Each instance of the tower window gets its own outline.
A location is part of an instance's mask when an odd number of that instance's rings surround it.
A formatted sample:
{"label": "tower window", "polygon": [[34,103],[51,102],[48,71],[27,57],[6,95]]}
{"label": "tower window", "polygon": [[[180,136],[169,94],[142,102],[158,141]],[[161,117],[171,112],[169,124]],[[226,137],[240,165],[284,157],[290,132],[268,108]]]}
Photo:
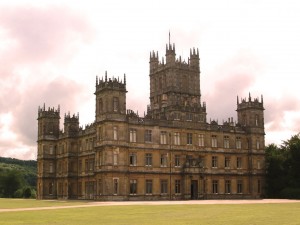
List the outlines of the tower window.
{"label": "tower window", "polygon": [[258,126],[259,122],[259,120],[258,115],[255,115],[255,126]]}
{"label": "tower window", "polygon": [[114,126],[113,129],[113,140],[117,140],[118,138],[118,130],[116,126]]}
{"label": "tower window", "polygon": [[102,113],[103,111],[103,103],[101,97],[99,100],[99,113]]}
{"label": "tower window", "polygon": [[119,111],[119,101],[118,97],[113,97],[113,111],[115,112]]}

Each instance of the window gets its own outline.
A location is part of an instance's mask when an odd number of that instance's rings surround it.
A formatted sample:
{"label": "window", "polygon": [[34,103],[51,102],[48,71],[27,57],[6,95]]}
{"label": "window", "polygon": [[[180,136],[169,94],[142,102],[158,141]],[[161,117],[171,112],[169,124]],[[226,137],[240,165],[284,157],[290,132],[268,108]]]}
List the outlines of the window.
{"label": "window", "polygon": [[229,148],[229,136],[224,136],[224,148]]}
{"label": "window", "polygon": [[152,142],[152,130],[146,130],[145,133],[145,142]]}
{"label": "window", "polygon": [[180,120],[180,114],[178,113],[174,113],[174,120]]}
{"label": "window", "polygon": [[53,195],[53,187],[54,185],[52,181],[50,184],[49,182],[49,195]]}
{"label": "window", "polygon": [[145,166],[152,166],[152,154],[150,153],[146,153],[145,160]]}
{"label": "window", "polygon": [[258,117],[259,119],[258,115],[255,115],[255,126],[258,126],[259,122],[259,120]]}
{"label": "window", "polygon": [[175,132],[174,135],[174,145],[180,145],[180,133],[179,132]]}
{"label": "window", "polygon": [[180,155],[175,155],[175,167],[180,167]]}
{"label": "window", "polygon": [[137,194],[137,180],[135,179],[131,180],[130,181],[130,194],[133,195]]}
{"label": "window", "polygon": [[52,154],[50,155],[54,154],[53,147],[53,145],[50,145],[49,148],[49,154]]}
{"label": "window", "polygon": [[114,126],[113,129],[113,140],[117,140],[118,138],[118,131],[116,126]]}
{"label": "window", "polygon": [[130,129],[130,142],[136,142],[136,130],[134,129]]}
{"label": "window", "polygon": [[119,110],[119,101],[118,97],[113,97],[113,111],[116,112]]}
{"label": "window", "polygon": [[88,166],[89,166],[89,170],[92,171],[94,167],[94,159],[89,159]]}
{"label": "window", "polygon": [[218,180],[213,180],[212,185],[212,190],[213,194],[217,194],[218,192]]}
{"label": "window", "polygon": [[199,134],[198,137],[198,144],[200,147],[204,147],[204,135],[203,134]]}
{"label": "window", "polygon": [[213,168],[217,168],[218,166],[218,160],[217,156],[212,156],[212,166]]}
{"label": "window", "polygon": [[102,140],[102,127],[99,127],[98,130],[98,140]]}
{"label": "window", "polygon": [[129,162],[130,166],[136,166],[137,162],[137,158],[136,153],[130,153],[129,158]]}
{"label": "window", "polygon": [[152,194],[152,180],[146,180],[146,194]]}
{"label": "window", "polygon": [[88,167],[89,169],[88,164],[89,164],[88,161],[89,163],[88,159],[85,159],[85,172],[88,172]]}
{"label": "window", "polygon": [[193,134],[191,133],[187,133],[187,143],[188,145],[192,145],[192,140]]}
{"label": "window", "polygon": [[217,136],[216,135],[212,135],[212,140],[211,138],[212,142],[212,147],[216,148],[217,146]]}
{"label": "window", "polygon": [[79,171],[81,174],[82,170],[82,160],[79,160]]}
{"label": "window", "polygon": [[242,157],[237,157],[237,168],[240,169],[242,168]]}
{"label": "window", "polygon": [[168,181],[166,180],[161,180],[161,194],[167,194],[168,192]]}
{"label": "window", "polygon": [[237,149],[241,149],[241,137],[237,137],[236,140],[236,147]]}
{"label": "window", "polygon": [[180,180],[175,180],[175,194],[180,194],[181,192],[181,184]]}
{"label": "window", "polygon": [[98,195],[102,195],[103,191],[102,187],[103,183],[102,185],[102,179],[99,179],[98,182]]}
{"label": "window", "polygon": [[119,178],[113,178],[113,194],[116,195],[118,194],[119,188]]}
{"label": "window", "polygon": [[230,168],[230,157],[225,157],[225,168]]}
{"label": "window", "polygon": [[100,115],[103,111],[103,103],[101,97],[99,100],[99,113]]}
{"label": "window", "polygon": [[237,193],[242,193],[243,190],[241,189],[243,189],[242,180],[238,180],[237,183]]}
{"label": "window", "polygon": [[53,173],[54,172],[53,167],[53,163],[51,161],[49,164],[49,173]]}
{"label": "window", "polygon": [[118,152],[114,151],[116,152],[113,152],[113,165],[116,165],[114,166],[118,165]]}
{"label": "window", "polygon": [[259,150],[260,148],[260,142],[259,138],[257,138],[256,143],[256,149]]}
{"label": "window", "polygon": [[193,114],[191,113],[187,113],[186,116],[186,120],[188,121],[192,121],[193,119]]}
{"label": "window", "polygon": [[257,169],[261,169],[261,164],[260,160],[257,160]]}
{"label": "window", "polygon": [[226,194],[230,194],[231,192],[231,181],[229,180],[225,180],[225,192]]}
{"label": "window", "polygon": [[165,131],[161,131],[160,136],[160,144],[167,144],[167,132]]}
{"label": "window", "polygon": [[161,167],[166,167],[167,165],[167,154],[161,154],[161,156],[160,163]]}

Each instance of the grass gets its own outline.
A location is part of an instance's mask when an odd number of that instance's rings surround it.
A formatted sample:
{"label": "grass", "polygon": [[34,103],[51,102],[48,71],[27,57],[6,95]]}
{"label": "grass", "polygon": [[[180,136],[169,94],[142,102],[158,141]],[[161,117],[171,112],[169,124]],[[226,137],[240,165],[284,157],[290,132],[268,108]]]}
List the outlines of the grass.
{"label": "grass", "polygon": [[[186,224],[191,225],[195,224],[216,225],[280,225],[293,225],[300,224],[300,203],[286,203],[284,204],[255,204],[233,205],[155,205],[136,206],[132,205],[128,206],[104,206],[84,208],[54,209],[50,210],[11,212],[0,212],[0,224],[11,225],[21,224],[26,225],[42,224],[45,225],[76,225],[83,224],[87,225],[102,224],[128,224],[132,225],[139,224],[152,224],[156,225],[163,224],[165,225],[170,224]],[[39,207],[42,201],[36,201],[36,203],[31,202],[31,207]],[[64,202],[54,201],[52,205],[64,205]],[[70,202],[70,204],[86,204],[83,202]],[[0,205],[2,205],[2,200],[0,200]]]}
{"label": "grass", "polygon": [[[87,203],[88,202],[82,201],[62,201],[54,200],[56,201],[49,200],[45,200],[25,199],[18,199],[0,198],[0,209],[7,209],[22,208],[26,208],[45,207],[66,206],[73,205],[83,205]],[[0,223],[1,225],[1,221],[0,219]]]}

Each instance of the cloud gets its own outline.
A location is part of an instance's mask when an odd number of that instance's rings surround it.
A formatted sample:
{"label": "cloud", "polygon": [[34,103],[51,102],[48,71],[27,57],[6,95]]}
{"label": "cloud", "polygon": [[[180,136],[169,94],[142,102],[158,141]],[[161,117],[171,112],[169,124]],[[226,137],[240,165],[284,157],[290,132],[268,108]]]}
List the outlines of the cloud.
{"label": "cloud", "polygon": [[27,6],[20,7],[6,8],[3,7],[0,11],[0,27],[4,30],[11,43],[5,55],[9,59],[14,60],[18,63],[40,63],[50,59],[53,60],[61,60],[63,61],[69,58],[69,54],[73,52],[73,48],[75,48],[77,42],[84,42],[90,40],[92,36],[91,28],[88,25],[87,21],[79,15],[66,8],[58,7],[39,8]]}
{"label": "cloud", "polygon": [[[47,107],[53,107],[57,108],[59,104],[61,107],[61,113],[66,113],[68,109],[68,111],[75,112],[80,102],[84,102],[85,98],[84,93],[85,95],[84,89],[82,85],[76,82],[63,77],[60,77],[48,83],[39,84],[35,84],[31,86],[23,93],[26,97],[22,99],[22,101],[15,109],[13,113],[13,130],[18,136],[19,140],[26,144],[31,145],[35,144],[37,133],[37,114],[38,106],[42,106],[45,102]],[[61,116],[63,119],[63,114]]]}
{"label": "cloud", "polygon": [[241,97],[246,97],[251,89],[251,87],[255,84],[256,78],[257,73],[261,70],[261,65],[259,61],[250,52],[244,51],[239,51],[235,56],[216,68],[215,70],[206,72],[204,78],[201,76],[202,101],[205,101],[207,104],[208,121],[210,117],[212,119],[218,119],[220,123],[224,119],[225,121],[229,117],[236,117],[236,113],[234,113],[236,109],[236,101],[237,95]]}
{"label": "cloud", "polygon": [[[5,118],[0,121],[0,136],[1,144],[0,151],[2,156],[9,156],[21,158],[34,158],[36,150],[37,122],[37,113],[38,105],[42,105],[45,102],[50,107],[61,105],[62,113],[66,109],[71,110],[75,110],[80,101],[86,100],[83,91],[84,87],[80,84],[70,79],[60,75],[58,68],[66,68],[83,44],[87,44],[93,40],[93,31],[87,20],[78,13],[66,8],[53,6],[47,6],[47,8],[26,6],[16,6],[12,7],[0,7],[0,60],[2,65],[0,67],[0,84],[1,88],[0,99],[0,118]],[[7,114],[11,115],[11,120],[9,124],[5,120]]]}

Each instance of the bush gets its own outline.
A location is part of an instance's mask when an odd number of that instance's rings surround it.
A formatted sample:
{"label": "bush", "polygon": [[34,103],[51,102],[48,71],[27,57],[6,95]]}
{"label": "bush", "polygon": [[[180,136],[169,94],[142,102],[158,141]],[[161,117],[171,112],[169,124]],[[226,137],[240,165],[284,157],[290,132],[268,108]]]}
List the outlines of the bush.
{"label": "bush", "polygon": [[300,199],[300,188],[292,188],[286,187],[288,188],[284,188],[280,193],[280,195],[282,198],[295,199]]}
{"label": "bush", "polygon": [[30,198],[32,193],[31,192],[31,188],[30,187],[26,187],[25,189],[24,187],[23,197],[26,198]]}
{"label": "bush", "polygon": [[23,189],[21,188],[16,191],[14,193],[13,197],[16,198],[22,198],[23,196]]}

